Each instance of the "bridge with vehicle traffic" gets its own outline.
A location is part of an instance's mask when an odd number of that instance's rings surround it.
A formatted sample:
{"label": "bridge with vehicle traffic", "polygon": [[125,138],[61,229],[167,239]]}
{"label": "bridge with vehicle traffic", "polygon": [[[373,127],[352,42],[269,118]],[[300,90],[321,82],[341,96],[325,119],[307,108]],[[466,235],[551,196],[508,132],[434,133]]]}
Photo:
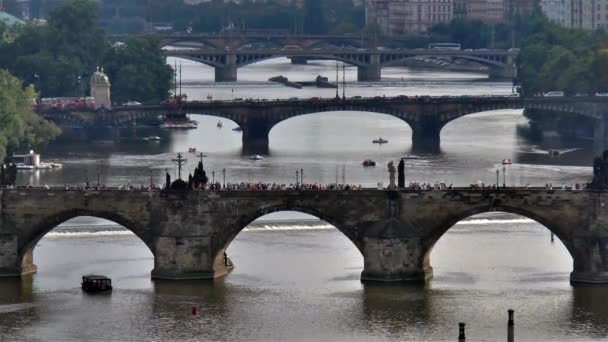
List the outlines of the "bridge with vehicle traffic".
{"label": "bridge with vehicle traffic", "polygon": [[608,97],[542,97],[524,98],[503,96],[419,97],[396,96],[398,97],[308,99],[286,100],[196,101],[185,101],[178,105],[160,105],[128,106],[97,110],[87,109],[49,109],[38,111],[41,116],[60,125],[86,127],[121,127],[156,118],[160,115],[173,114],[199,114],[220,117],[234,121],[242,130],[242,142],[244,152],[267,153],[269,144],[269,133],[274,126],[283,121],[298,116],[317,113],[344,111],[355,111],[385,114],[401,119],[411,127],[413,149],[436,151],[440,146],[440,132],[445,125],[458,118],[477,113],[503,109],[523,109],[543,113],[538,115],[549,116],[541,129],[548,135],[556,135],[560,120],[575,118],[579,121],[589,122],[593,130],[593,140],[602,147],[608,140]]}
{"label": "bridge with vehicle traffic", "polygon": [[219,49],[186,49],[164,50],[166,56],[183,58],[205,64],[215,68],[215,82],[235,82],[237,78],[237,69],[261,61],[281,57],[287,57],[297,60],[319,59],[328,60],[333,60],[356,66],[358,71],[357,81],[381,81],[381,68],[403,64],[408,59],[421,56],[434,57],[447,57],[475,62],[488,68],[490,78],[511,79],[516,76],[516,67],[515,62],[518,54],[518,50],[463,50],[441,49],[384,49],[372,48],[368,49],[334,48],[322,48],[304,49],[298,46],[286,46],[282,48],[246,49],[231,50],[231,48]]}

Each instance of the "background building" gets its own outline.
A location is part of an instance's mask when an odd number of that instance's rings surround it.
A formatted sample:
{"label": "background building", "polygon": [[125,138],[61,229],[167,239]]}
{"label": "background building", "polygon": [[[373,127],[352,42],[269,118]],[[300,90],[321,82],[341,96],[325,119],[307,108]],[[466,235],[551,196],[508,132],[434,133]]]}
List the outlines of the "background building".
{"label": "background building", "polygon": [[479,20],[486,23],[500,23],[505,21],[509,18],[508,1],[506,0],[465,0],[466,12],[466,18],[472,20]]}
{"label": "background building", "polygon": [[453,0],[371,0],[367,2],[366,11],[366,25],[376,25],[383,34],[392,35],[397,35],[418,34],[426,32],[432,27],[440,23],[447,23],[451,21],[453,17]]}
{"label": "background building", "polygon": [[572,0],[540,0],[540,6],[544,14],[549,20],[558,24],[564,27],[572,27]]}
{"label": "background building", "polygon": [[608,30],[608,0],[588,0],[593,2],[592,7],[592,25],[593,29],[601,29]]}

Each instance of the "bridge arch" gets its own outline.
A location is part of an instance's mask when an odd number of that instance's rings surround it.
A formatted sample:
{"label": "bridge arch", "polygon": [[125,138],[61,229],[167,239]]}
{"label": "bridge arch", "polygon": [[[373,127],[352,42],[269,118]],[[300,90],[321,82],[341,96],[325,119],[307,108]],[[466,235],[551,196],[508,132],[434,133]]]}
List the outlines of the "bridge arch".
{"label": "bridge arch", "polygon": [[356,235],[356,229],[345,224],[338,218],[326,213],[318,208],[303,206],[287,201],[285,203],[261,207],[256,210],[243,215],[239,219],[236,224],[230,227],[219,236],[214,237],[219,244],[215,246],[212,258],[214,261],[214,273],[221,273],[224,266],[225,260],[223,260],[224,254],[234,240],[244,229],[257,220],[270,214],[281,212],[296,212],[310,215],[332,226],[344,235],[357,249],[362,257],[362,247]]}
{"label": "bridge arch", "polygon": [[526,208],[500,204],[490,208],[483,206],[473,207],[468,209],[453,213],[446,219],[437,223],[437,225],[431,230],[429,235],[424,239],[422,244],[423,254],[423,266],[430,269],[431,265],[430,257],[434,246],[440,240],[442,236],[455,226],[456,224],[476,215],[495,212],[507,213],[517,215],[534,221],[548,229],[552,233],[561,241],[573,258],[575,254],[574,246],[570,242],[568,227],[563,227],[556,223],[554,218],[544,216],[542,211],[537,212]]}
{"label": "bridge arch", "polygon": [[59,225],[77,217],[81,217],[85,216],[103,219],[117,223],[137,236],[147,247],[152,254],[154,254],[154,248],[152,238],[145,233],[145,228],[138,223],[131,220],[117,213],[110,211],[91,210],[79,209],[70,209],[40,217],[31,228],[27,230],[27,233],[23,232],[20,235],[18,258],[21,262],[24,273],[34,272],[37,268],[33,263],[33,250],[41,239]]}

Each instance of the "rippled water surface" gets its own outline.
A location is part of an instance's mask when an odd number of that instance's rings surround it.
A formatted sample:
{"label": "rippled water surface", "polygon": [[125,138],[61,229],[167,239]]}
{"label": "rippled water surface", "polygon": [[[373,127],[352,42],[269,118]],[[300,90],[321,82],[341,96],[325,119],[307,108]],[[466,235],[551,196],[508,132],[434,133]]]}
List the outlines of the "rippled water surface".
{"label": "rippled water surface", "polygon": [[[568,282],[573,260],[559,239],[552,243],[548,229],[524,217],[495,213],[479,215],[458,223],[439,240],[430,256],[435,275],[426,287],[364,285],[359,281],[364,261],[355,246],[335,228],[302,213],[282,212],[263,217],[245,229],[227,249],[236,269],[226,277],[212,282],[174,282],[149,280],[154,258],[141,240],[112,222],[82,216],[51,230],[36,247],[34,258],[39,270],[33,277],[0,280],[0,335],[7,341],[126,341],[273,340],[308,341],[456,341],[459,321],[466,322],[468,341],[493,341],[506,339],[507,308],[516,310],[516,341],[602,341],[608,336],[608,290],[601,288],[572,288]],[[197,157],[186,152],[190,146],[206,153],[205,168],[219,181],[225,168],[227,181],[295,182],[295,170],[304,170],[305,181],[327,183],[337,179],[370,187],[387,180],[385,163],[411,153],[411,130],[404,122],[386,115],[355,112],[337,112],[302,116],[282,122],[270,132],[270,154],[261,161],[250,161],[241,151],[241,133],[232,131],[233,123],[223,119],[223,129],[216,128],[217,118],[192,115],[199,123],[198,130],[171,132],[136,127],[136,136],[161,135],[160,144],[128,140],[112,144],[55,143],[43,152],[43,158],[64,163],[63,169],[19,174],[19,181],[33,185],[96,182],[114,185],[160,182],[165,171],[176,172],[170,158],[183,151],[188,157],[187,171],[194,168]],[[571,184],[589,181],[593,152],[585,143],[555,141],[541,144],[528,141],[518,133],[518,126],[525,127],[527,122],[519,110],[485,112],[455,120],[442,129],[442,147],[438,154],[422,153],[406,162],[406,180],[425,182],[441,181],[458,185],[495,182],[497,168],[503,178],[501,159],[512,158],[513,164],[504,169],[506,184]],[[282,97],[332,96],[335,90],[310,88],[295,90],[266,83],[266,78],[282,74],[295,81],[312,80],[316,75],[335,76],[331,61],[292,68],[285,59],[277,59],[239,69],[239,83],[214,85],[212,69],[183,61],[184,88],[191,98]],[[509,94],[511,84],[486,81],[483,75],[392,68],[383,70],[384,82],[370,84],[348,83],[346,94],[366,96],[408,94],[454,95]],[[92,272],[111,276],[115,289],[110,295],[84,295],[80,289],[80,276]],[[379,162],[376,168],[363,168],[360,163],[368,157]],[[548,149],[570,151],[557,158],[548,157]],[[381,147],[370,142],[380,136],[390,141]],[[356,79],[355,69],[347,68],[347,82]],[[200,305],[201,315],[192,317],[191,306]]]}

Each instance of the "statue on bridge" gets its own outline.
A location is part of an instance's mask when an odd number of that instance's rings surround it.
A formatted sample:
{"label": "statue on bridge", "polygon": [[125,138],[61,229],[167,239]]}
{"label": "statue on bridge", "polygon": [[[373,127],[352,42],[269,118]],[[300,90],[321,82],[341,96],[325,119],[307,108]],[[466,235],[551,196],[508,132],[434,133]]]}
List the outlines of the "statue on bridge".
{"label": "statue on bridge", "polygon": [[391,161],[387,164],[389,175],[389,184],[388,189],[390,190],[394,190],[396,189],[395,180],[395,169],[393,161]]}
{"label": "statue on bridge", "polygon": [[207,185],[208,181],[208,178],[204,169],[202,161],[203,160],[199,161],[198,166],[195,168],[194,173],[191,180],[191,187],[195,189],[203,188]]}
{"label": "statue on bridge", "polygon": [[403,189],[401,188],[405,188],[405,183],[404,166],[404,161],[405,160],[401,159],[398,165],[398,188]]}
{"label": "statue on bridge", "polygon": [[593,189],[608,189],[608,150],[603,152],[601,157],[596,157],[594,160],[593,169],[593,173],[594,177],[589,187]]}
{"label": "statue on bridge", "polygon": [[5,186],[14,186],[16,182],[17,170],[17,168],[15,164],[8,164],[6,165],[0,165],[0,185]]}

